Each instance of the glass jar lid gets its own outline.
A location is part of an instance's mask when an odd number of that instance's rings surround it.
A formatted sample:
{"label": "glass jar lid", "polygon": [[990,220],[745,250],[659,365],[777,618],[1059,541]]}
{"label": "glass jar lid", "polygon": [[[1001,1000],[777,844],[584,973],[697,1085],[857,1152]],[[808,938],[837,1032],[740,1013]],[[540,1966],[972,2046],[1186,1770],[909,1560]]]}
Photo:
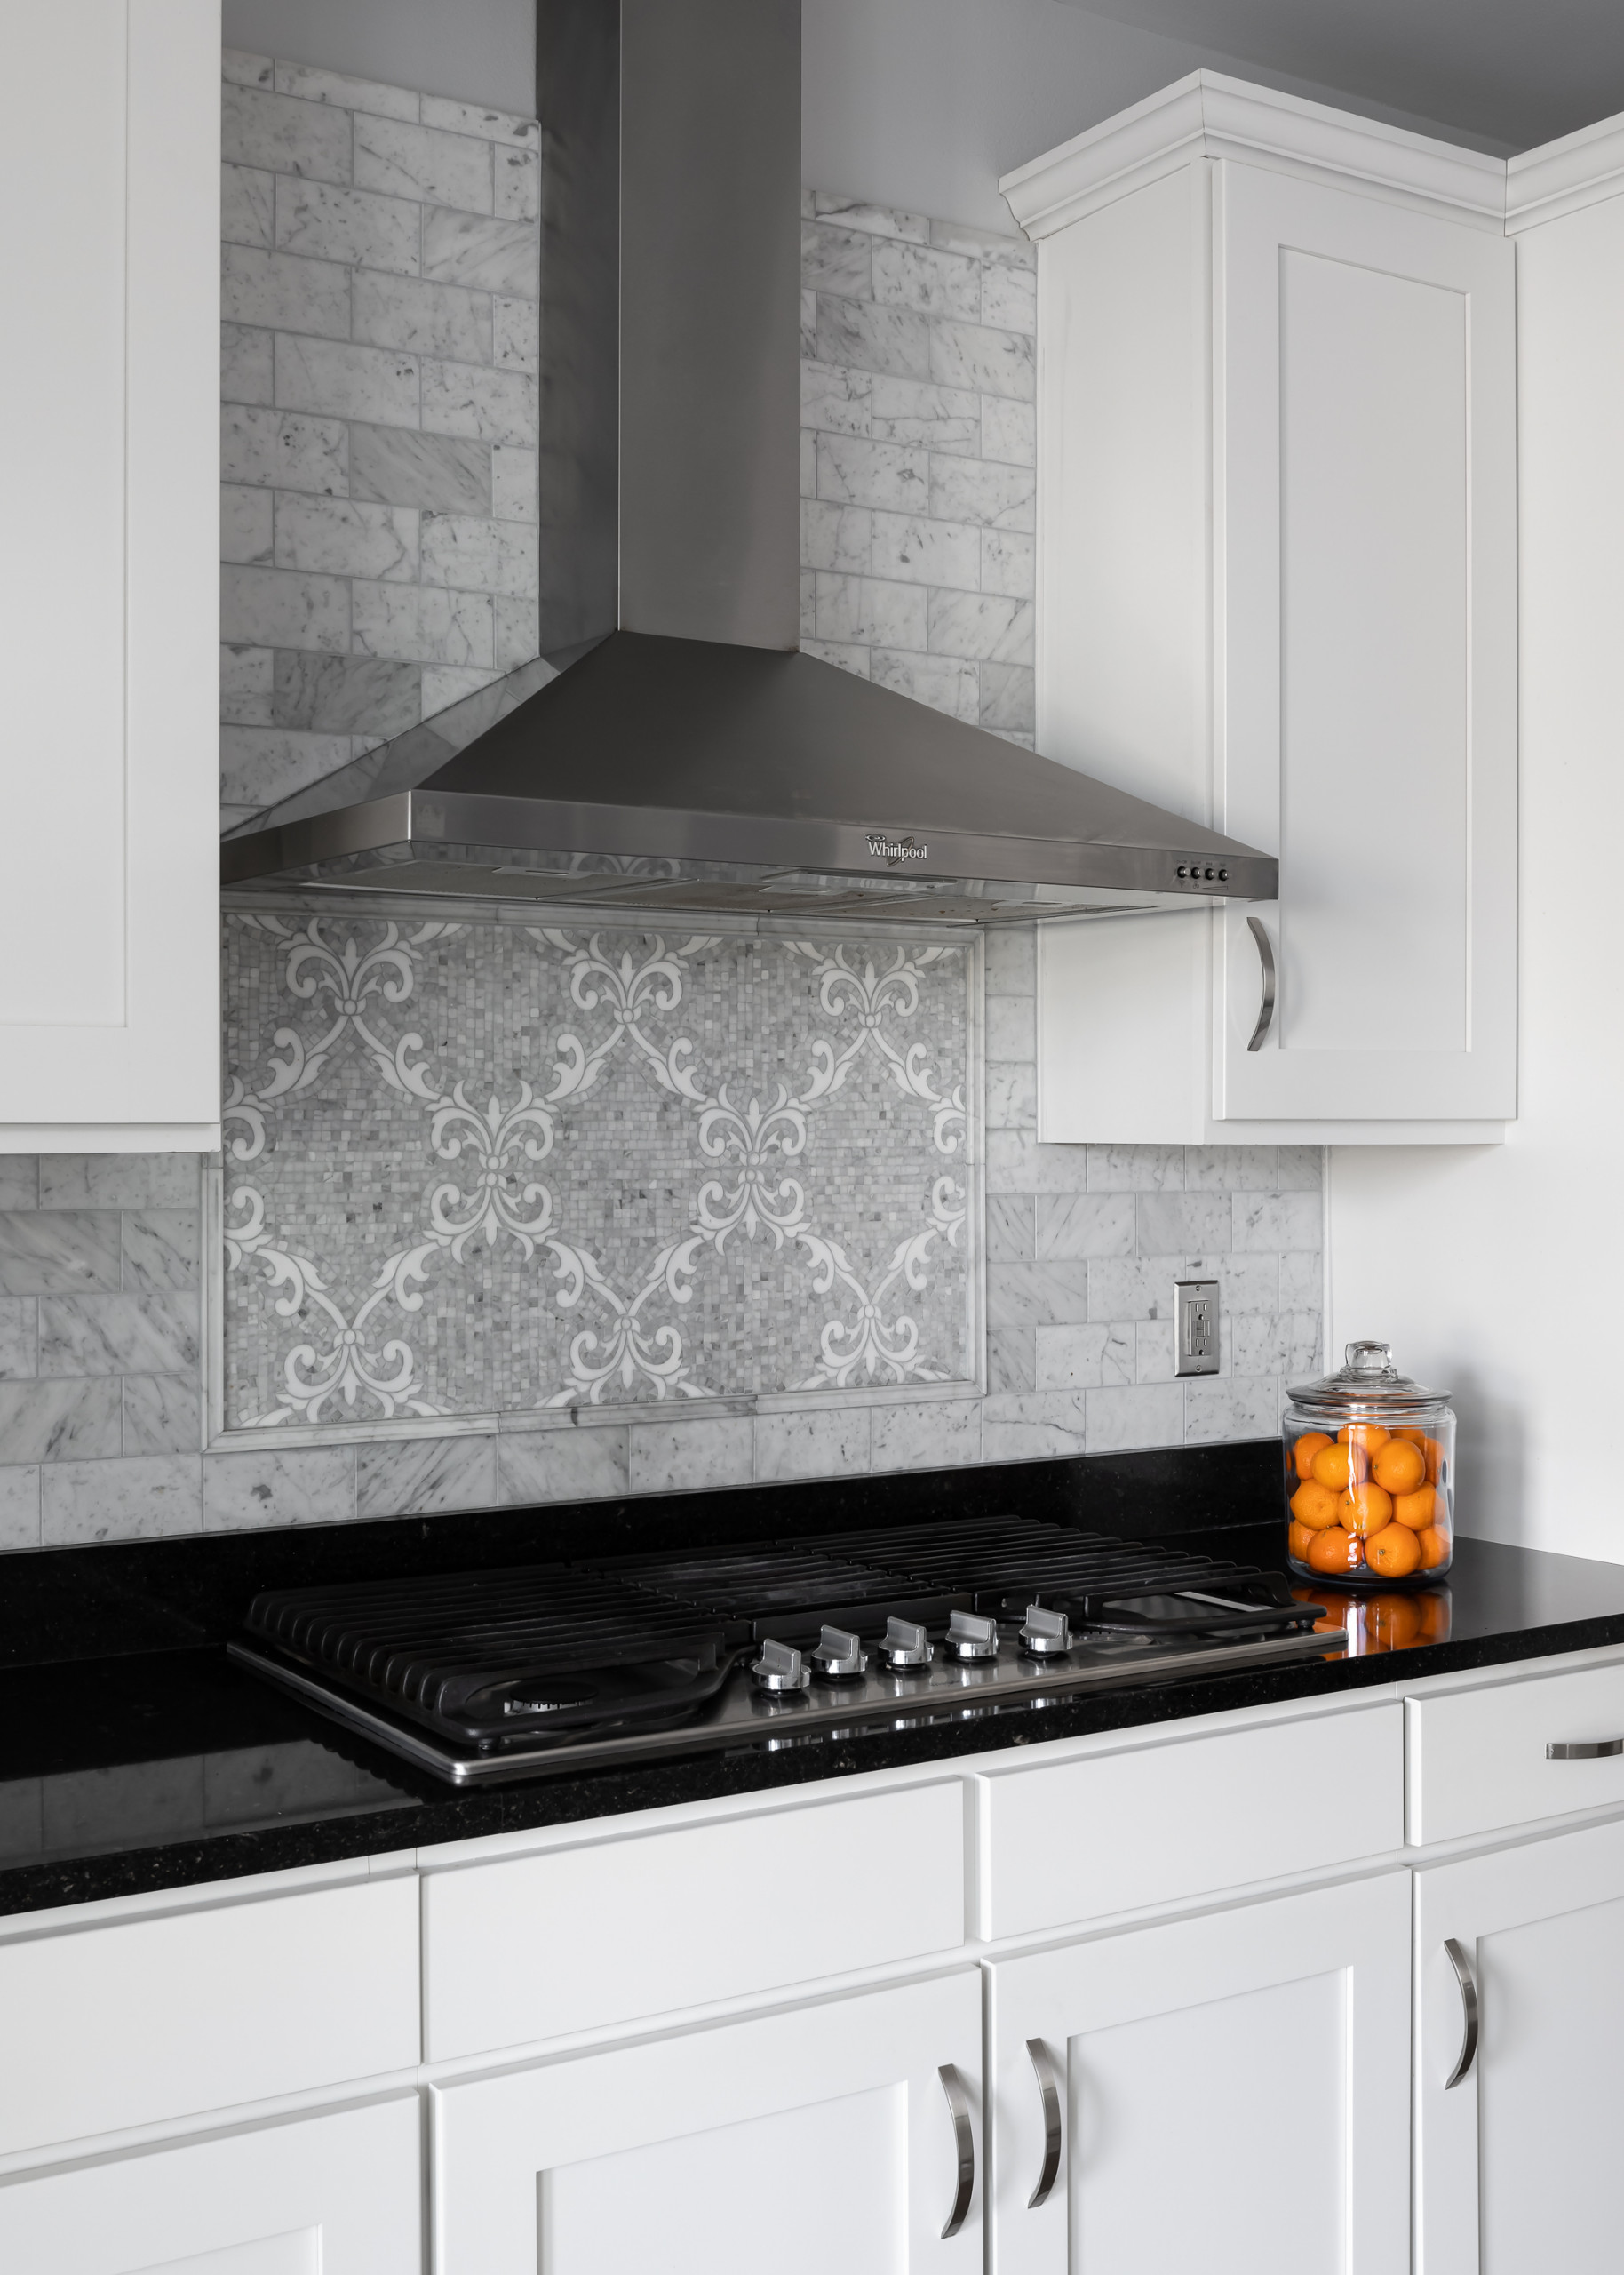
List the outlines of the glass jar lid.
{"label": "glass jar lid", "polygon": [[1294,1405],[1318,1413],[1344,1416],[1390,1412],[1410,1416],[1441,1406],[1448,1393],[1429,1390],[1396,1369],[1388,1344],[1361,1339],[1346,1345],[1344,1367],[1310,1384],[1288,1387],[1287,1395]]}

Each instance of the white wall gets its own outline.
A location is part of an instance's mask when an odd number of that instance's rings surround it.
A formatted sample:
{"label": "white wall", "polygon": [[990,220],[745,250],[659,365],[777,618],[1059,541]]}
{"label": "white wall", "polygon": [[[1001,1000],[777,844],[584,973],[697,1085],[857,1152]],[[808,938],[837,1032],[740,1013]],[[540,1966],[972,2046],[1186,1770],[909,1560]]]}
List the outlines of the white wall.
{"label": "white wall", "polygon": [[1624,1424],[1620,1372],[1624,1238],[1619,1168],[1624,1145],[1624,948],[1616,901],[1624,858],[1624,198],[1614,198],[1524,234],[1518,241],[1522,690],[1520,1116],[1501,1148],[1333,1149],[1330,1164],[1331,1349],[1357,1334],[1388,1337],[1412,1373],[1459,1393],[1462,1531],[1624,1562]]}
{"label": "white wall", "polygon": [[1063,0],[803,0],[803,181],[945,220],[1007,233],[1012,220],[996,188],[998,176],[1202,66],[1464,143],[1475,141],[1467,133],[1231,58],[1214,49],[1104,20]]}
{"label": "white wall", "polygon": [[529,116],[535,107],[535,0],[223,0],[223,42],[225,45]]}

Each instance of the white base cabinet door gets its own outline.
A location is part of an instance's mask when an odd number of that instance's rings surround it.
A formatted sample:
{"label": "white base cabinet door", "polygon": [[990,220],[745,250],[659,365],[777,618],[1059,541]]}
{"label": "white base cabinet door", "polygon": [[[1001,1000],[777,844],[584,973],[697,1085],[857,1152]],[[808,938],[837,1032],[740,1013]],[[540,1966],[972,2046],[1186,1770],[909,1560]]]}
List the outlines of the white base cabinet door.
{"label": "white base cabinet door", "polygon": [[991,2268],[1001,2275],[1407,2275],[1409,2247],[1409,1875],[1395,1873],[1092,1939],[991,1965],[990,2003]]}
{"label": "white base cabinet door", "polygon": [[[450,2084],[434,2091],[435,2275],[968,2275],[983,2267],[980,1976],[969,1971]],[[963,2220],[951,2238],[942,2232],[961,2206]],[[961,2149],[974,2167],[962,2179]]]}
{"label": "white base cabinet door", "polygon": [[[1610,1823],[1416,1873],[1417,2275],[1616,2275],[1624,2250],[1624,2194],[1619,2141],[1624,2110],[1619,2050],[1624,2040],[1624,1823]],[[1475,2051],[1467,2048],[1466,1992],[1446,1945],[1453,1943],[1480,2011]],[[1456,2083],[1449,2084],[1469,2049],[1472,2057]]]}
{"label": "white base cabinet door", "polygon": [[420,2178],[421,2104],[415,2093],[372,2104],[0,2182],[0,2264],[9,2275],[417,2275],[422,2264],[423,2205]]}

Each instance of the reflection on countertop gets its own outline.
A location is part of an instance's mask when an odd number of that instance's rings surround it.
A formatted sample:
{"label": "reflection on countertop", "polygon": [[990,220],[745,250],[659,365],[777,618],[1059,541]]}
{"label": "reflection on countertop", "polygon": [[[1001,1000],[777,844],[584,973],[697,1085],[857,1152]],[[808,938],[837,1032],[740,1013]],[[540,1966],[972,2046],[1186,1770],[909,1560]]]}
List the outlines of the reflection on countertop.
{"label": "reflection on countertop", "polygon": [[1357,1592],[1323,1586],[1294,1585],[1292,1592],[1298,1601],[1322,1603],[1326,1616],[1315,1624],[1315,1632],[1343,1631],[1349,1656],[1360,1657],[1445,1644],[1452,1639],[1453,1598],[1447,1582],[1429,1588]]}

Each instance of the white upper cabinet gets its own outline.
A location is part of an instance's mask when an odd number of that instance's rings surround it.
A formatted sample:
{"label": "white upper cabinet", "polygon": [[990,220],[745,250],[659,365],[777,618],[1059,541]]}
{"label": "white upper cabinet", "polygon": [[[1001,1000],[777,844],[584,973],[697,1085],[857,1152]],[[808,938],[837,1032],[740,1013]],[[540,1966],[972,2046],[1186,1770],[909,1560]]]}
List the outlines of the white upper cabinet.
{"label": "white upper cabinet", "polygon": [[1039,746],[1281,858],[1280,902],[1046,929],[1040,945],[1039,1136],[1046,1140],[1137,1142],[1495,1138],[1516,1106],[1516,484],[1514,249],[1505,237],[1501,162],[1201,74],[1007,179],[1010,205],[1039,245]]}
{"label": "white upper cabinet", "polygon": [[211,1147],[219,1139],[217,676],[218,673],[219,8],[209,0],[52,0],[51,6],[7,8],[0,23],[0,173],[8,213],[0,280],[12,349],[0,364],[6,515],[3,599],[8,723],[0,761],[8,852],[0,908],[0,1151]]}

